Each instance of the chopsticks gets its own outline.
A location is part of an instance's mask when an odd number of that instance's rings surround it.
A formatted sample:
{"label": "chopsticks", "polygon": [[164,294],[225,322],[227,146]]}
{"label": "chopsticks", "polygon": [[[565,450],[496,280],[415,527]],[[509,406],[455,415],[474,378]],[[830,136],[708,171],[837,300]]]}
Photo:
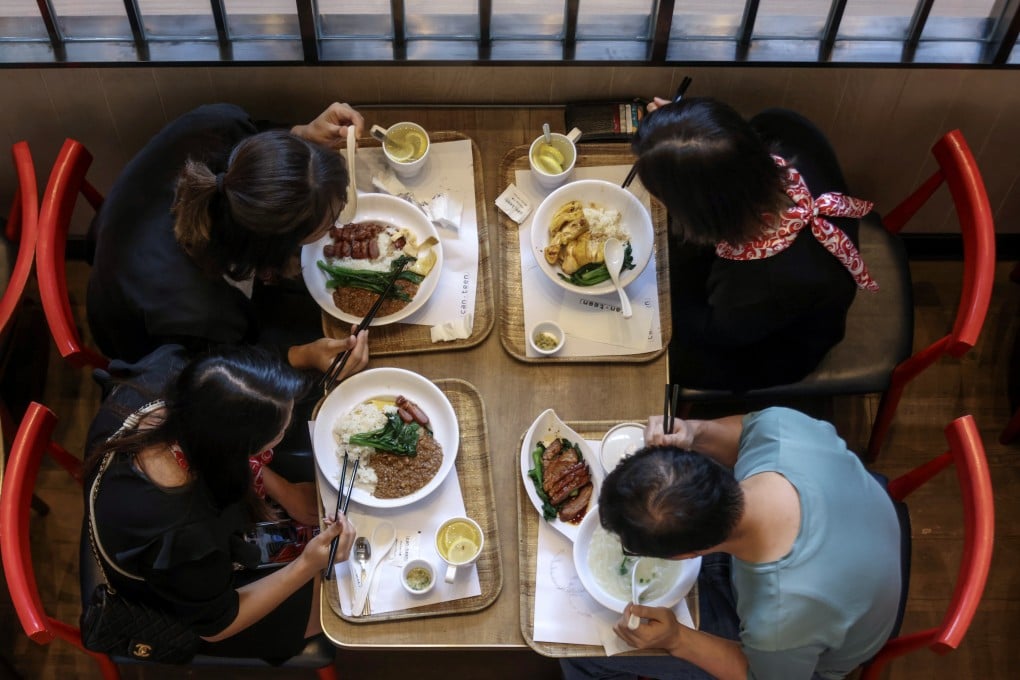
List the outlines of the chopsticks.
{"label": "chopsticks", "polygon": [[[368,329],[382,304],[389,295],[401,274],[411,260],[406,258],[402,263],[393,273],[386,287],[374,303],[366,315],[358,325],[358,330]],[[339,376],[346,364],[353,349],[352,348],[337,355],[325,373],[320,383],[323,388],[325,395],[334,389],[339,382]]]}
{"label": "chopsticks", "polygon": [[[345,449],[340,479],[338,485],[338,495],[334,518],[337,519],[340,513],[346,515],[358,468],[360,461],[360,457],[355,459],[346,495],[346,499],[341,506],[341,502],[345,497],[343,491],[343,487],[346,474],[349,457],[348,453]],[[334,571],[333,565],[339,543],[339,536],[336,536],[331,542],[327,565],[323,577],[326,580],[330,580]]]}
{"label": "chopsticks", "polygon": [[667,384],[665,389],[664,408],[663,431],[667,436],[673,432],[674,422],[677,413],[680,389],[680,384]]}
{"label": "chopsticks", "polygon": [[[685,76],[682,80],[677,89],[672,100],[673,103],[679,102],[692,82],[692,78],[689,76]],[[637,173],[636,162],[631,168],[621,186],[623,188],[627,188],[633,181]]]}
{"label": "chopsticks", "polygon": [[686,75],[682,80],[675,93],[674,97],[672,101],[675,103],[680,101],[688,88],[692,82],[692,78]]}

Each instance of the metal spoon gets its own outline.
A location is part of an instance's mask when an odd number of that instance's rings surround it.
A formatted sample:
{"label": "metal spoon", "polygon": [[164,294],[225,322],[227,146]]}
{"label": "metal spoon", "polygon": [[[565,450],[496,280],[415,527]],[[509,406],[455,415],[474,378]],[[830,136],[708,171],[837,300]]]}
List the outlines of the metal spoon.
{"label": "metal spoon", "polygon": [[631,302],[620,282],[620,273],[622,269],[624,257],[623,247],[620,241],[615,238],[611,238],[606,241],[604,248],[604,255],[606,265],[613,283],[619,293],[622,310],[622,314],[624,318],[631,318],[632,314]]}
{"label": "metal spoon", "polygon": [[354,544],[354,552],[356,560],[361,567],[361,572],[360,581],[363,585],[367,575],[367,565],[371,555],[371,545],[367,537],[362,536],[357,538]]}
{"label": "metal spoon", "polygon": [[[651,586],[654,565],[651,562],[645,563],[642,558],[638,558],[633,565],[631,573],[631,584],[632,602],[636,604],[640,604],[645,591]],[[634,630],[640,625],[641,619],[631,613],[627,625],[629,629]]]}

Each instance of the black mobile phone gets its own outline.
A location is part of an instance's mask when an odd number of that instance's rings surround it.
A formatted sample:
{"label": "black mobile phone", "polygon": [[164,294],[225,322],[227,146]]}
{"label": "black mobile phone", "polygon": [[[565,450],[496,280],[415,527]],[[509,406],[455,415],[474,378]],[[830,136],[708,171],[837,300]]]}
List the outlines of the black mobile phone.
{"label": "black mobile phone", "polygon": [[584,101],[568,103],[565,108],[565,125],[567,130],[577,127],[582,131],[581,141],[629,141],[646,114],[647,100],[638,98],[628,100],[602,101]]}

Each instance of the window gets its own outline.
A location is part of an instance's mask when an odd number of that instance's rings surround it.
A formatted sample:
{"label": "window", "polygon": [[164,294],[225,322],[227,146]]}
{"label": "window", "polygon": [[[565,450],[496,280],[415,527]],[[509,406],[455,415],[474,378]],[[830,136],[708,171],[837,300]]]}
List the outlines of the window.
{"label": "window", "polygon": [[1020,23],[1020,0],[89,0],[6,0],[0,8],[0,63],[78,62],[99,63],[184,61],[197,62],[241,61],[329,63],[359,61],[619,62],[665,64],[682,62],[869,63],[1015,64]]}

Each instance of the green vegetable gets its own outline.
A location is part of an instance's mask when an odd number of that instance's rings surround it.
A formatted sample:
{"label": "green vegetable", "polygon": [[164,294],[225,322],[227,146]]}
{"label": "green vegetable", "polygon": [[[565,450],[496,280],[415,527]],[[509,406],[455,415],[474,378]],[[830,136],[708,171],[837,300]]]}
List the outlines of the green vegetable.
{"label": "green vegetable", "polygon": [[543,488],[543,473],[542,456],[546,448],[544,444],[539,442],[531,454],[533,467],[529,470],[528,475],[534,483],[538,497],[542,500],[543,508],[543,517],[549,522],[557,516],[557,510],[550,502],[550,500]]}
{"label": "green vegetable", "polygon": [[[323,261],[317,261],[317,266],[328,275],[327,288],[347,287],[364,289],[381,295],[388,285],[393,272],[406,263],[417,259],[407,255],[402,255],[393,261],[389,272],[369,270],[352,269],[329,264]],[[398,279],[402,279],[418,285],[425,279],[421,275],[406,269],[399,274]],[[410,302],[410,296],[395,285],[391,290],[388,297]]]}
{"label": "green vegetable", "polygon": [[[611,279],[605,262],[594,263],[594,262],[582,266],[569,276],[558,272],[558,276],[562,279],[578,286],[592,286]],[[621,271],[632,269],[636,266],[633,261],[631,244],[628,240],[624,245],[624,258]]]}
{"label": "green vegetable", "polygon": [[378,450],[400,455],[412,457],[416,456],[419,427],[417,423],[404,423],[397,413],[386,413],[387,421],[386,425],[379,430],[373,432],[353,434],[350,438],[350,443],[354,445],[371,447]]}
{"label": "green vegetable", "polygon": [[627,575],[630,571],[631,567],[632,557],[624,555],[622,560],[618,568],[620,575]]}

